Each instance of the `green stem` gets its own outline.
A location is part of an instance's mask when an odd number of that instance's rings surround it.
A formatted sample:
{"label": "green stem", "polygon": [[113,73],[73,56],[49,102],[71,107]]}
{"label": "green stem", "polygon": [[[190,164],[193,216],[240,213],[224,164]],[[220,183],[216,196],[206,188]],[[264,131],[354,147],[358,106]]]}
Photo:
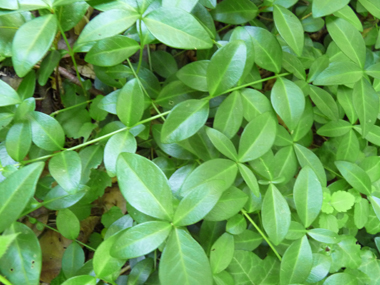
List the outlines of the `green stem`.
{"label": "green stem", "polygon": [[[129,59],[127,59],[129,65],[134,75],[145,95],[146,96],[150,99],[150,97],[143,85],[137,73],[134,69]],[[161,113],[153,101],[151,101],[151,103],[153,107],[158,114],[162,114]],[[162,118],[165,122],[165,118],[163,117]]]}
{"label": "green stem", "polygon": [[80,83],[82,89],[84,93],[85,97],[87,97],[87,92],[83,84],[82,79],[79,73],[77,64],[75,58],[75,54],[71,47],[63,30],[61,25],[60,25],[59,21],[57,21],[59,29],[64,40],[67,46],[68,50],[73,62],[75,71],[76,71],[76,75]]}
{"label": "green stem", "polygon": [[268,244],[280,261],[280,263],[282,259],[281,257],[269,240],[261,230],[251,218],[248,214],[243,208],[241,211],[243,214],[250,222],[256,229],[263,238]]}
{"label": "green stem", "polygon": [[94,100],[89,100],[84,102],[68,107],[57,111],[56,111],[50,114],[50,116],[54,116],[58,114],[66,111],[69,110],[76,108],[79,106],[90,103]]}
{"label": "green stem", "polygon": [[6,279],[6,278],[1,275],[0,276],[0,282],[4,284],[5,285],[12,285],[12,283]]}
{"label": "green stem", "polygon": [[[158,118],[161,118],[165,116],[171,112],[172,111],[167,111],[165,112],[152,117],[150,117],[137,123],[133,126],[129,128],[125,127],[110,133],[94,139],[76,146],[62,150],[65,151],[69,151],[78,149],[88,145],[90,145],[97,142],[110,137],[117,133],[122,132],[129,129],[141,124],[145,124],[146,123],[154,120]],[[34,162],[53,157],[54,156],[59,154],[61,152],[57,152],[55,153],[40,157],[30,160],[23,161],[19,163],[12,165],[16,167],[21,165],[25,165],[25,164]],[[4,170],[4,168],[0,168],[0,172]]]}
{"label": "green stem", "polygon": [[143,46],[142,41],[141,24],[141,19],[139,19],[140,31],[139,30],[140,46],[140,50],[138,66],[137,65],[136,73],[139,73],[139,71],[141,67],[143,56],[144,44]]}
{"label": "green stem", "polygon": [[230,27],[232,24],[229,24],[225,26],[218,30],[217,31],[218,34],[222,31]]}
{"label": "green stem", "polygon": [[213,39],[213,43],[219,48],[223,47],[222,46],[221,44],[214,40]]}
{"label": "green stem", "polygon": [[152,67],[151,58],[150,47],[148,43],[147,48],[148,58],[149,68],[152,73],[153,71]]}
{"label": "green stem", "polygon": [[248,87],[255,84],[263,82],[280,77],[282,77],[292,74],[290,73],[282,73],[284,74],[280,74],[273,76],[269,77],[259,80],[245,84],[244,84],[240,86],[234,87],[224,92],[224,94],[227,93],[235,91],[243,88]]}
{"label": "green stem", "polygon": [[[61,233],[58,230],[45,224],[38,221],[36,222],[38,223],[49,229],[58,233]],[[96,250],[93,248],[83,243],[76,239],[75,240],[77,243],[82,245],[90,250],[95,252]]]}

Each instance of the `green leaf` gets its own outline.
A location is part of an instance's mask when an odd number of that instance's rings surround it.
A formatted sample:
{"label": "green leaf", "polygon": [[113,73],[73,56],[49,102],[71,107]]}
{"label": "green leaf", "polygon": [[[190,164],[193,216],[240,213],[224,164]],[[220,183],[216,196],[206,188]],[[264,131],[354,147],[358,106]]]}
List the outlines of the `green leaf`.
{"label": "green leaf", "polygon": [[113,66],[121,63],[139,50],[140,46],[136,41],[125,36],[117,35],[115,36],[98,41],[89,51],[85,56],[85,60],[89,63],[99,66]]}
{"label": "green leaf", "polygon": [[202,26],[193,16],[180,8],[170,7],[162,7],[154,10],[144,17],[143,20],[149,30],[153,35],[156,38],[163,43],[174,48],[185,49],[208,49],[212,47],[212,41],[205,29]]}
{"label": "green leaf", "polygon": [[[154,71],[159,75],[165,78],[167,78],[176,73],[178,69],[178,67],[174,57],[169,53],[167,52],[158,50],[151,54],[152,60],[152,65],[153,71]],[[187,65],[184,66],[187,67]]]}
{"label": "green leaf", "polygon": [[305,280],[309,283],[314,283],[319,281],[323,279],[329,273],[331,262],[330,258],[325,255],[321,253],[313,253],[313,266],[311,271],[307,279]]}
{"label": "green leaf", "polygon": [[[41,250],[38,238],[30,228],[23,224],[17,222],[12,224],[4,233],[5,236],[19,234],[10,246],[7,251],[0,259],[0,266],[2,275],[13,284],[39,284],[42,265],[42,257]],[[20,205],[15,205],[15,208],[20,207]],[[0,191],[1,194],[5,191]],[[0,231],[2,231],[1,227]]]}
{"label": "green leaf", "polygon": [[289,207],[285,199],[276,187],[272,184],[270,184],[264,197],[262,205],[262,216],[263,226],[269,237],[272,242],[277,245],[284,239],[289,229],[291,220]]}
{"label": "green leaf", "polygon": [[271,101],[274,108],[276,112],[286,124],[290,130],[294,130],[298,123],[305,109],[305,98],[301,89],[293,82],[289,80],[281,78],[278,78],[275,83],[271,92]]}
{"label": "green leaf", "polygon": [[128,281],[127,285],[133,285],[146,284],[145,282],[148,280],[149,276],[153,270],[154,264],[154,260],[151,258],[147,258],[138,262],[132,269],[129,275],[128,276]]}
{"label": "green leaf", "polygon": [[354,220],[355,226],[359,229],[363,228],[367,222],[369,217],[369,205],[368,200],[364,199],[361,199],[359,203],[355,203],[354,210]]}
{"label": "green leaf", "polygon": [[161,221],[150,221],[135,226],[129,229],[124,230],[122,234],[118,235],[118,239],[114,243],[111,249],[111,255],[117,258],[124,259],[129,259],[134,258],[148,254],[154,250],[164,242],[172,230],[172,226],[170,223]]}
{"label": "green leaf", "polygon": [[277,29],[282,37],[285,41],[292,49],[298,56],[301,56],[303,50],[304,44],[304,31],[302,25],[300,21],[292,12],[287,9],[283,7],[278,5],[274,5],[273,15],[275,24]]}
{"label": "green leaf", "polygon": [[331,1],[327,0],[319,0],[317,1],[313,1],[312,8],[313,17],[322,17],[333,13],[341,9],[349,3],[349,0],[337,0],[332,3]]}
{"label": "green leaf", "polygon": [[227,232],[234,235],[238,235],[243,233],[247,228],[247,222],[244,216],[240,214],[237,214],[227,220],[226,229]]}
{"label": "green leaf", "polygon": [[295,144],[294,147],[298,160],[301,166],[302,167],[309,166],[314,172],[317,176],[319,180],[321,183],[322,187],[325,187],[327,182],[326,181],[326,174],[324,170],[324,168],[321,162],[317,156],[310,150],[299,144]]}
{"label": "green leaf", "polygon": [[374,64],[365,69],[365,73],[369,75],[374,78],[380,79],[380,63],[375,63],[377,64]]}
{"label": "green leaf", "polygon": [[96,277],[88,275],[78,275],[80,276],[71,277],[61,284],[64,285],[96,285],[96,281],[97,281]]}
{"label": "green leaf", "polygon": [[162,128],[161,135],[161,139],[163,143],[172,143],[181,141],[190,137],[196,133],[205,123],[208,117],[209,110],[208,101],[206,100],[199,100],[193,99],[182,102],[174,107],[171,112],[168,116]]}
{"label": "green leaf", "polygon": [[233,257],[235,245],[234,244],[234,237],[227,233],[222,234],[213,245],[211,249],[210,258],[210,263],[213,274],[219,273],[226,269],[230,263]]}
{"label": "green leaf", "polygon": [[323,114],[330,120],[335,121],[340,119],[338,107],[334,99],[331,94],[324,90],[315,86],[310,86],[310,96],[312,100],[314,103]]}
{"label": "green leaf", "polygon": [[335,12],[334,11],[334,16],[345,19],[347,21],[353,25],[358,31],[363,32],[363,26],[360,20],[357,15],[349,5],[346,5],[341,9]]}
{"label": "green leaf", "polygon": [[204,218],[212,209],[216,204],[221,196],[223,192],[224,181],[220,180],[211,180],[199,185],[191,190],[180,202],[174,215],[173,222],[174,226],[186,226],[194,224]]}
{"label": "green leaf", "polygon": [[260,193],[259,186],[257,182],[257,180],[255,176],[252,172],[250,168],[241,163],[238,164],[239,171],[244,180],[249,188],[256,197],[260,197]]}
{"label": "green leaf", "polygon": [[313,228],[315,229],[308,230],[307,233],[308,235],[317,241],[322,242],[320,243],[335,244],[341,241],[340,240],[338,234],[330,230],[321,228]]}
{"label": "green leaf", "polygon": [[79,221],[77,217],[73,212],[68,209],[63,209],[59,211],[56,220],[57,228],[58,230],[62,235],[68,239],[75,240],[78,236],[80,232],[80,225]]}
{"label": "green leaf", "polygon": [[121,153],[118,158],[116,167],[119,184],[122,193],[128,203],[138,210],[153,217],[170,221],[173,215],[172,194],[165,175],[153,162],[139,155],[130,153]]}
{"label": "green leaf", "polygon": [[321,127],[317,130],[317,134],[321,136],[333,137],[337,137],[342,136],[346,134],[352,129],[352,125],[348,122],[343,120],[338,119],[340,120],[329,122]]}
{"label": "green leaf", "polygon": [[281,72],[282,58],[282,50],[280,45],[274,35],[267,30],[259,27],[247,26],[245,28],[249,33],[254,44],[255,56],[255,62],[261,67],[270,71],[277,73]]}
{"label": "green leaf", "polygon": [[334,85],[351,84],[356,82],[360,80],[363,75],[363,71],[357,64],[350,62],[332,62],[324,71],[319,74],[313,82],[314,85],[327,85],[325,86]]}
{"label": "green leaf", "polygon": [[52,151],[60,150],[63,148],[65,141],[65,137],[64,132],[60,124],[52,117],[40,112],[34,112],[30,114],[29,119],[31,123],[32,131],[32,139],[35,144],[39,147],[45,150]]}
{"label": "green leaf", "polygon": [[41,162],[36,162],[14,172],[3,181],[0,184],[0,201],[2,201],[0,207],[0,232],[4,231],[8,227],[19,218],[19,216],[27,205],[29,201],[33,196],[35,192],[35,187],[45,164]]}
{"label": "green leaf", "polygon": [[138,82],[137,79],[132,79],[126,84],[124,86],[121,90],[118,96],[116,107],[116,111],[120,121],[124,123],[127,127],[131,127],[138,123],[142,116],[144,111],[144,95]]}
{"label": "green leaf", "polygon": [[[111,256],[111,249],[116,243],[118,239],[125,231],[121,231],[109,237],[100,244],[97,248],[94,255],[93,260],[93,265],[94,271],[97,277],[104,280],[113,281],[112,275],[119,272],[126,260],[117,258]],[[76,284],[79,285],[81,284]]]}
{"label": "green leaf", "polygon": [[233,186],[226,190],[225,190],[217,203],[210,212],[206,215],[204,219],[208,221],[219,221],[226,220],[231,217],[237,214],[244,206],[248,199],[247,195],[244,192],[237,188]]}
{"label": "green leaf", "polygon": [[339,86],[338,89],[337,98],[339,103],[342,107],[351,124],[355,124],[358,118],[354,107],[352,98],[353,90],[350,88],[343,86]]}
{"label": "green leaf", "polygon": [[32,70],[25,76],[17,89],[17,92],[22,100],[24,100],[33,96],[35,91],[36,83],[36,74],[34,70]]}
{"label": "green leaf", "polygon": [[370,126],[373,126],[375,124],[379,110],[379,98],[369,81],[364,78],[356,83],[355,83],[353,91],[353,104],[356,112],[359,118],[362,129],[362,133],[363,137],[368,133]]}
{"label": "green leaf", "polygon": [[85,258],[85,255],[83,250],[81,246],[75,241],[73,241],[67,248],[64,253],[62,259],[62,267],[61,269],[65,277],[68,278],[75,276],[75,273],[83,266]]}
{"label": "green leaf", "polygon": [[57,29],[57,23],[56,16],[52,14],[48,14],[34,19],[21,26],[16,33],[12,45],[12,61],[16,72],[19,77],[24,77],[33,67],[46,53],[49,49],[55,37]]}
{"label": "green leaf", "polygon": [[303,284],[310,273],[312,268],[312,253],[310,245],[306,236],[298,240],[293,242],[287,249],[284,254],[281,264],[280,277],[280,284]]}
{"label": "green leaf", "polygon": [[314,81],[320,73],[324,71],[329,65],[329,57],[326,55],[322,55],[315,61],[311,64],[308,75],[307,82],[309,83]]}
{"label": "green leaf", "polygon": [[323,284],[326,285],[333,285],[340,284],[353,285],[357,284],[357,281],[355,277],[350,274],[346,273],[335,273],[327,278]]}
{"label": "green leaf", "polygon": [[380,18],[380,3],[377,2],[372,0],[359,0],[360,4],[364,6],[369,12],[377,18]]}
{"label": "green leaf", "polygon": [[28,153],[31,146],[32,140],[32,136],[30,124],[29,122],[21,122],[13,125],[9,130],[7,134],[5,142],[7,151],[10,157],[17,161],[22,161]]}
{"label": "green leaf", "polygon": [[208,91],[207,80],[207,71],[210,61],[208,60],[200,60],[188,64],[181,68],[176,74],[179,80],[180,80],[185,84],[190,87],[196,90],[206,92]]}
{"label": "green leaf", "polygon": [[161,105],[162,107],[170,109],[182,102],[192,98],[194,94],[196,97],[199,93],[199,92],[189,87],[180,81],[179,80],[175,80],[164,86],[159,95],[155,101],[155,103]]}
{"label": "green leaf", "polygon": [[[326,22],[326,26],[329,33],[334,41],[346,56],[347,56],[356,63],[362,68],[364,68],[365,61],[366,55],[366,48],[364,40],[360,33],[352,24],[341,18],[331,17],[327,17]],[[346,0],[344,0],[344,2],[349,2]]]}
{"label": "green leaf", "polygon": [[159,271],[159,276],[161,284],[205,285],[212,285],[212,275],[210,265],[206,255],[202,248],[191,236],[186,230],[179,228],[174,228],[166,244],[161,257]]}
{"label": "green leaf", "polygon": [[255,4],[248,0],[241,0],[237,2],[233,0],[225,0],[217,4],[215,9],[212,10],[211,14],[215,20],[224,23],[236,25],[245,23],[255,18],[258,12],[258,9]]}
{"label": "green leaf", "polygon": [[79,156],[77,152],[73,151],[65,151],[67,152],[62,152],[52,158],[49,163],[49,170],[51,174],[60,186],[68,192],[74,192],[78,189],[81,178],[81,161]]}
{"label": "green leaf", "polygon": [[351,194],[345,191],[337,191],[332,194],[330,202],[330,205],[334,207],[336,211],[341,212],[345,212],[352,208],[355,202],[355,197]]}
{"label": "green leaf", "polygon": [[243,73],[247,56],[247,48],[245,43],[241,40],[235,40],[230,42],[218,50],[212,57],[207,69],[207,84],[210,95],[212,97],[222,94],[237,83],[241,77]]}
{"label": "green leaf", "polygon": [[293,192],[295,205],[296,205],[297,213],[303,224],[306,228],[310,226],[319,214],[322,206],[323,199],[322,188],[321,184],[312,168],[308,166],[304,166],[298,175],[295,183]]}
{"label": "green leaf", "polygon": [[74,46],[74,51],[79,51],[82,45],[87,43],[104,39],[110,37],[114,36],[124,31],[134,24],[140,16],[137,12],[133,10],[121,9],[117,10],[111,10],[101,13],[89,22],[84,28]]}
{"label": "green leaf", "polygon": [[9,234],[0,236],[0,259],[6,252],[12,243],[16,238],[19,234],[20,233],[12,233],[14,234]]}
{"label": "green leaf", "polygon": [[373,209],[378,219],[379,221],[380,219],[380,199],[378,197],[374,196],[369,196],[368,198],[370,201]]}
{"label": "green leaf", "polygon": [[215,129],[210,128],[206,128],[206,132],[208,136],[216,148],[224,155],[232,160],[237,160],[237,152],[235,147],[231,141],[232,140],[229,140],[227,136]]}
{"label": "green leaf", "polygon": [[239,91],[235,91],[228,96],[219,106],[216,112],[213,124],[213,127],[224,134],[230,139],[236,134],[241,126],[243,120],[243,116],[242,112],[243,106],[241,98]]}
{"label": "green leaf", "polygon": [[242,134],[240,139],[238,156],[239,162],[245,162],[250,161],[256,159],[260,157],[268,151],[272,146],[274,142],[276,135],[277,127],[277,123],[273,117],[273,114],[267,112],[257,117],[250,122],[245,128]]}
{"label": "green leaf", "polygon": [[359,141],[356,134],[353,130],[350,130],[349,132],[342,137],[337,149],[336,156],[336,160],[340,160],[352,162],[356,162],[357,159],[359,155],[360,151]]}
{"label": "green leaf", "polygon": [[104,152],[104,163],[108,173],[111,177],[115,176],[116,172],[116,167],[117,161],[119,154],[125,152],[132,153],[136,153],[137,145],[136,140],[133,136],[129,131],[126,131],[113,135],[108,141],[105,147]]}
{"label": "green leaf", "polygon": [[[283,51],[282,64],[283,67],[288,71],[294,74],[294,76],[301,80],[305,81],[306,80],[306,76],[305,69],[300,59],[296,56],[290,53]],[[310,72],[309,75],[310,77]]]}
{"label": "green leaf", "polygon": [[348,183],[357,190],[363,194],[368,195],[370,195],[372,191],[371,188],[371,181],[369,177],[365,171],[357,165],[353,163],[345,161],[335,161],[335,164],[340,172]]}
{"label": "green leaf", "polygon": [[[257,116],[266,112],[272,112],[272,107],[270,102],[266,96],[257,90],[251,89],[246,88],[241,91],[241,102],[242,100],[244,118],[249,122],[253,120]],[[237,115],[235,113],[234,117]]]}
{"label": "green leaf", "polygon": [[240,250],[235,250],[232,260],[227,269],[227,271],[233,276],[235,283],[232,284],[255,284],[255,278],[257,274],[258,270],[258,265],[261,260],[252,252]]}

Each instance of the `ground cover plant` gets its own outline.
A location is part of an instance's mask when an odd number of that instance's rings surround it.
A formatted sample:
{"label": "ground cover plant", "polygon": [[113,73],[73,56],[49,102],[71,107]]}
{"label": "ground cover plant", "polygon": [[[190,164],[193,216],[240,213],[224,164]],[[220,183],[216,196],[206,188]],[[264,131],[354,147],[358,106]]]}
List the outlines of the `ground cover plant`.
{"label": "ground cover plant", "polygon": [[380,158],[378,154],[380,143],[379,107],[380,75],[379,31],[380,5],[377,0],[222,0],[17,0],[0,0],[0,283],[7,284],[181,284],[380,284]]}

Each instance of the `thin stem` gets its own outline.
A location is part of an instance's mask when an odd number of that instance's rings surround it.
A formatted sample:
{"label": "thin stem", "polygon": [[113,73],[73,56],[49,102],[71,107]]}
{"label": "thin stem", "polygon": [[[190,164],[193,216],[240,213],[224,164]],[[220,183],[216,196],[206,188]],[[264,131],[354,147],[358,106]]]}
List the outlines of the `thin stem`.
{"label": "thin stem", "polygon": [[223,47],[222,46],[221,44],[214,40],[213,39],[213,43],[219,48]]}
{"label": "thin stem", "polygon": [[281,257],[269,240],[261,230],[251,218],[243,208],[241,211],[243,214],[250,222],[256,229],[263,238],[268,244],[280,261],[280,263],[282,259]]}
{"label": "thin stem", "polygon": [[153,71],[152,67],[151,58],[150,47],[148,43],[147,48],[148,58],[149,68],[152,73]]}
{"label": "thin stem", "polygon": [[72,59],[74,66],[74,68],[76,72],[77,77],[83,90],[85,97],[87,97],[87,93],[86,89],[85,89],[81,78],[79,73],[77,64],[75,58],[74,54],[75,54],[72,49],[68,41],[64,31],[63,30],[62,26],[60,25],[59,20],[57,23],[60,30],[62,36],[68,48],[68,51]]}
{"label": "thin stem", "polygon": [[136,73],[139,73],[139,71],[141,67],[143,56],[144,44],[143,46],[142,41],[141,24],[141,19],[139,19],[139,23],[140,29],[139,33],[140,43],[140,50],[138,66],[137,65]]}
{"label": "thin stem", "polygon": [[89,103],[90,103],[94,100],[89,100],[69,107],[56,111],[50,114],[50,116],[54,116],[58,114],[66,111],[69,110],[76,108],[79,106]]}
{"label": "thin stem", "polygon": [[225,26],[218,30],[217,29],[217,33],[219,33],[228,28],[233,24],[229,24]]}
{"label": "thin stem", "polygon": [[[127,59],[129,65],[134,75],[145,95],[150,99],[150,97],[143,85],[137,73],[134,69],[129,59]],[[162,114],[161,113],[153,101],[151,101],[151,103],[153,107],[158,114]],[[165,122],[165,118],[163,117],[162,118]]]}
{"label": "thin stem", "polygon": [[[45,224],[38,221],[36,222],[38,223],[49,229],[58,233],[61,233],[58,230]],[[90,250],[95,252],[96,250],[93,248],[83,243],[76,239],[75,240],[77,243],[82,245]],[[28,217],[30,217],[29,215]]]}
{"label": "thin stem", "polygon": [[[69,151],[78,149],[88,145],[90,145],[97,142],[110,137],[116,134],[137,126],[141,124],[145,124],[146,123],[154,120],[158,118],[161,118],[165,116],[171,112],[172,111],[167,111],[165,112],[152,117],[150,117],[137,123],[133,126],[129,128],[125,127],[110,133],[94,139],[76,146],[62,150],[63,152],[65,151]],[[25,165],[25,164],[34,162],[53,157],[54,156],[59,154],[61,152],[57,152],[55,153],[36,158],[31,160],[23,161],[19,163],[12,165],[16,167],[21,165]],[[4,168],[0,168],[0,172],[4,170]]]}
{"label": "thin stem", "polygon": [[312,12],[310,12],[310,13],[301,18],[301,20],[303,20],[311,16],[312,14]]}
{"label": "thin stem", "polygon": [[1,275],[0,276],[0,282],[4,284],[5,285],[14,285],[4,277]]}
{"label": "thin stem", "polygon": [[227,93],[232,92],[238,90],[242,88],[248,87],[255,84],[263,82],[280,77],[282,77],[292,74],[290,73],[282,73],[284,74],[280,74],[273,76],[269,77],[259,80],[245,84],[240,86],[234,87],[224,92],[224,94]]}

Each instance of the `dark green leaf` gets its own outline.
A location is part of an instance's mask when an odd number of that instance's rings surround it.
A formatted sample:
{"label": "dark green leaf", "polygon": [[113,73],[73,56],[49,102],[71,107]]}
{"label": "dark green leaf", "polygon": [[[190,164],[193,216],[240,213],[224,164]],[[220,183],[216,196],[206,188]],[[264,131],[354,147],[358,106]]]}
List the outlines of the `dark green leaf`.
{"label": "dark green leaf", "polygon": [[300,21],[292,12],[287,9],[283,7],[278,5],[274,5],[274,9],[273,14],[276,27],[282,37],[286,42],[298,56],[301,56],[303,50],[304,44],[304,33],[302,25]]}
{"label": "dark green leaf", "polygon": [[286,124],[290,130],[294,130],[298,123],[304,111],[305,107],[305,99],[302,91],[296,84],[291,81],[286,79],[278,78],[272,90],[271,95],[271,100],[273,107],[277,113]]}
{"label": "dark green leaf", "polygon": [[172,232],[167,242],[161,257],[159,271],[160,282],[163,284],[204,285],[212,285],[212,275],[210,265],[206,255],[202,248],[191,236],[186,230],[179,228],[175,228]]}
{"label": "dark green leaf", "polygon": [[169,222],[155,221],[146,222],[125,230],[119,235],[117,239],[112,246],[111,255],[117,258],[124,259],[129,259],[134,258],[145,255],[156,249],[160,245],[164,242],[172,230],[172,226]]}
{"label": "dark green leaf", "polygon": [[153,217],[166,220],[171,220],[173,215],[172,194],[164,173],[151,161],[139,155],[130,153],[123,153],[119,155],[116,168],[119,185],[123,195],[129,203],[138,210]]}
{"label": "dark green leaf", "polygon": [[209,109],[207,100],[197,100],[189,100],[182,102],[174,107],[169,115],[162,128],[161,135],[161,139],[163,143],[172,143],[181,141],[188,138],[193,135],[203,126],[206,121],[208,117]]}
{"label": "dark green leaf", "polygon": [[36,185],[45,163],[40,162],[36,162],[14,172],[8,177],[0,183],[0,199],[2,202],[0,206],[0,233],[10,226],[12,222],[16,221],[34,194]]}
{"label": "dark green leaf", "polygon": [[272,242],[277,245],[284,239],[288,231],[290,224],[291,219],[289,207],[285,199],[276,187],[272,184],[270,184],[264,197],[262,207],[262,219],[264,228]]}
{"label": "dark green leaf", "polygon": [[201,91],[206,92],[208,91],[207,80],[207,71],[210,61],[206,60],[199,60],[201,61],[196,61],[186,65],[179,70],[176,74],[178,78],[179,79],[185,84],[193,89]]}
{"label": "dark green leaf", "polygon": [[270,149],[274,142],[276,136],[277,126],[276,122],[271,113],[267,112],[257,117],[250,122],[245,128],[243,132],[240,140],[238,157],[240,162],[245,162],[253,160],[258,158],[264,154]]}
{"label": "dark green leaf", "polygon": [[113,66],[121,63],[135,53],[141,46],[134,40],[124,36],[116,35],[116,36],[104,39],[97,42],[89,51],[85,56],[85,60],[90,63],[99,66]]}
{"label": "dark green leaf", "polygon": [[313,262],[312,259],[312,251],[310,245],[306,236],[298,240],[293,242],[286,250],[281,263],[280,278],[280,284],[303,284],[309,275],[311,271]]}
{"label": "dark green leaf", "polygon": [[143,18],[143,20],[150,32],[159,40],[163,43],[174,48],[193,49],[208,49],[212,47],[212,43],[211,39],[206,31],[198,21],[190,14],[180,8],[168,7],[161,7],[151,12]]}
{"label": "dark green leaf", "polygon": [[216,96],[224,93],[227,89],[231,87],[237,83],[241,77],[243,73],[247,56],[247,48],[243,40],[234,40],[221,48],[213,55],[207,69],[207,82],[208,90],[211,97]]}
{"label": "dark green leaf", "polygon": [[57,21],[55,15],[49,14],[34,19],[26,23],[18,30],[12,43],[12,61],[16,72],[19,77],[24,77],[45,54],[49,49],[54,39],[57,28]]}
{"label": "dark green leaf", "polygon": [[224,0],[217,5],[215,9],[211,13],[215,20],[223,23],[232,24],[236,25],[245,23],[255,18],[258,12],[258,9],[255,4],[248,0],[241,0],[237,2],[233,0]]}

